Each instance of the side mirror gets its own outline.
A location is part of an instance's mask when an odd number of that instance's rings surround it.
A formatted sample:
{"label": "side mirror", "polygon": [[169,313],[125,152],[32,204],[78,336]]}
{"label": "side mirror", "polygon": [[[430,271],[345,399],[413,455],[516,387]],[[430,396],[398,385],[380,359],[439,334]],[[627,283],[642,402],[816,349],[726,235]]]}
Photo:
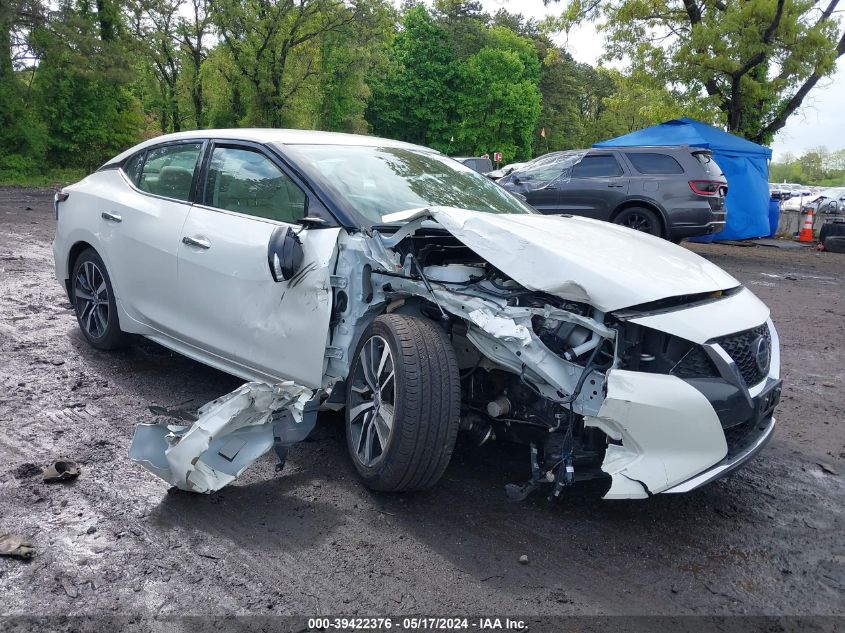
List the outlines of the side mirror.
{"label": "side mirror", "polygon": [[301,242],[297,234],[289,227],[279,226],[273,233],[268,244],[268,264],[274,281],[279,282],[291,279],[297,272],[301,266],[303,259],[303,250]]}

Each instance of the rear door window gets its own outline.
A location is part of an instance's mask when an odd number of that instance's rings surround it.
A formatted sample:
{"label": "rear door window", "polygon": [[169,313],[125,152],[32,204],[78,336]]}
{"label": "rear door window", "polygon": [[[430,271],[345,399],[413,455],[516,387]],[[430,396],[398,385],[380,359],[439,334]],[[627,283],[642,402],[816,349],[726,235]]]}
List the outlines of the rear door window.
{"label": "rear door window", "polygon": [[684,170],[677,160],[670,155],[658,153],[637,153],[626,153],[626,156],[633,166],[639,173],[647,175],[658,175],[683,174]]}
{"label": "rear door window", "polygon": [[192,182],[202,148],[202,143],[183,143],[158,147],[147,151],[145,160],[136,185],[143,191],[156,195],[185,201],[189,199]]}
{"label": "rear door window", "polygon": [[609,177],[617,177],[623,175],[623,170],[614,156],[609,154],[604,155],[588,155],[583,157],[580,162],[573,167],[572,174],[572,178]]}
{"label": "rear door window", "polygon": [[293,224],[306,215],[306,197],[302,190],[267,156],[251,149],[217,146],[213,151],[209,165],[204,197],[204,203],[211,207]]}
{"label": "rear door window", "polygon": [[134,185],[137,186],[139,182],[141,173],[141,168],[145,154],[145,152],[141,151],[133,156],[122,165],[122,170]]}

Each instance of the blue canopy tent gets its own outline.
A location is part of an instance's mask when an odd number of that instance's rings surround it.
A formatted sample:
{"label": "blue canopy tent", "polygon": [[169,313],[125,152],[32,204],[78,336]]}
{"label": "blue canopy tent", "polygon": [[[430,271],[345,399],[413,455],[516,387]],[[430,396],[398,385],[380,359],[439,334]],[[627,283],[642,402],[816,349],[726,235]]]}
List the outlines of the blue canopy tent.
{"label": "blue canopy tent", "polygon": [[719,233],[702,239],[702,241],[747,239],[766,236],[770,234],[769,218],[768,162],[773,154],[770,149],[690,118],[682,118],[672,120],[618,137],[594,144],[595,147],[658,146],[674,146],[685,145],[709,149],[728,181],[727,218],[725,229]]}

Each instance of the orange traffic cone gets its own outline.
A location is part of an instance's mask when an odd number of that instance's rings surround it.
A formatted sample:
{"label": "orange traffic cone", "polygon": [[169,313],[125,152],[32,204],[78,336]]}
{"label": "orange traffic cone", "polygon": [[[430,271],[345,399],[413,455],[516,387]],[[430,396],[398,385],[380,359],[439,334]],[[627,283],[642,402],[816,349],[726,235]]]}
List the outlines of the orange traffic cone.
{"label": "orange traffic cone", "polygon": [[813,233],[813,227],[814,217],[812,208],[808,208],[806,213],[804,222],[799,234],[798,239],[799,242],[811,242],[814,240]]}

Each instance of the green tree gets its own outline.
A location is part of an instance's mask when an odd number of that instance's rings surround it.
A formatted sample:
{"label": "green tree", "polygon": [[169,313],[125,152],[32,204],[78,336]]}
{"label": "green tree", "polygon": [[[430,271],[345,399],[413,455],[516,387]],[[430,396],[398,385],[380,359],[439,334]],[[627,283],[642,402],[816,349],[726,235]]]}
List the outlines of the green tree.
{"label": "green tree", "polygon": [[601,111],[594,124],[586,144],[590,145],[597,141],[621,135],[671,119],[683,116],[688,116],[708,122],[718,122],[719,112],[708,100],[690,99],[688,94],[667,88],[665,84],[652,76],[639,71],[624,73],[617,70],[601,68],[597,71],[611,81],[613,86],[608,95],[604,97]]}
{"label": "green tree", "polygon": [[446,31],[435,22],[424,6],[418,5],[411,8],[404,14],[400,31],[396,37],[390,52],[391,64],[370,78],[370,85],[373,93],[367,111],[367,118],[376,134],[392,138],[398,138],[448,151],[451,137],[457,132],[454,125],[457,94],[455,84],[458,77],[458,63],[448,42]]}
{"label": "green tree", "polygon": [[[21,79],[21,74],[16,67],[23,67],[31,54],[24,40],[24,31],[33,28],[44,16],[34,7],[28,7],[20,2],[1,0],[0,5],[0,177],[11,178],[33,171],[43,158],[46,147],[46,130],[28,104],[31,100],[28,86]],[[31,71],[24,74],[31,77]]]}
{"label": "green tree", "polygon": [[147,61],[157,84],[160,128],[161,133],[182,131],[182,115],[180,109],[179,83],[182,70],[182,57],[180,53],[180,43],[177,31],[180,25],[179,12],[184,0],[138,0],[132,4],[133,30],[136,45]]}
{"label": "green tree", "polygon": [[206,126],[204,87],[202,68],[207,56],[207,52],[205,41],[211,32],[211,18],[209,10],[209,0],[188,0],[189,15],[181,20],[178,29],[183,54],[186,59],[185,65],[187,78],[189,83],[189,94],[193,115],[195,127],[200,129]]}
{"label": "green tree", "polygon": [[341,31],[354,22],[358,14],[354,7],[338,0],[216,0],[211,8],[213,21],[228,49],[235,68],[251,86],[253,101],[251,123],[281,127],[289,119],[290,100],[301,90],[307,87],[318,71],[319,38],[325,34]]}
{"label": "green tree", "polygon": [[717,105],[727,129],[757,142],[768,143],[798,108],[820,79],[833,73],[837,59],[845,53],[845,34],[834,15],[839,0],[826,0],[822,3],[809,0],[617,0],[569,0],[561,17],[546,25],[553,29],[564,30],[583,19],[600,19],[606,36],[608,58],[630,59],[633,70],[661,78],[668,85],[676,84],[691,97],[709,98]]}
{"label": "green tree", "polygon": [[392,42],[397,14],[393,6],[386,0],[372,0],[359,3],[356,9],[360,14],[348,30],[327,33],[320,38],[319,65],[313,107],[314,119],[308,123],[318,129],[356,133],[366,133],[370,130],[364,115],[371,93],[367,78],[387,65],[389,49]]}
{"label": "green tree", "polygon": [[477,52],[486,44],[487,36],[487,24],[489,17],[483,10],[481,3],[477,0],[434,0],[434,21],[443,28],[450,46],[457,59],[465,59]]}
{"label": "green tree", "polygon": [[542,97],[540,114],[533,138],[533,154],[537,155],[552,151],[582,147],[594,114],[590,112],[589,101],[589,93],[601,87],[592,75],[585,72],[585,68],[592,72],[591,66],[577,64],[570,55],[554,46],[548,41],[536,40],[541,46],[540,51],[543,58],[541,77],[539,87]]}
{"label": "green tree", "polygon": [[87,2],[80,1],[75,5],[65,4],[50,22],[32,30],[31,41],[40,61],[34,75],[33,86],[40,115],[48,131],[48,159],[52,165],[93,168],[120,151],[137,142],[143,128],[143,117],[138,100],[132,93],[129,85],[134,77],[134,68],[129,64],[122,26],[115,17],[112,3],[98,2],[102,9],[93,13]]}
{"label": "green tree", "polygon": [[811,182],[819,182],[825,179],[828,174],[828,167],[829,153],[825,147],[819,147],[805,153],[798,161],[801,167],[802,176]]}
{"label": "green tree", "polygon": [[246,100],[244,94],[249,92],[249,84],[236,69],[230,53],[225,45],[218,45],[209,51],[201,70],[203,86],[205,86],[204,97],[207,101],[206,107],[209,126],[213,128],[229,128],[238,127],[243,124],[247,115]]}
{"label": "green tree", "polygon": [[474,154],[502,151],[504,162],[531,157],[533,136],[541,108],[541,95],[537,86],[540,78],[540,66],[534,46],[530,41],[503,27],[496,26],[489,30],[487,45],[469,58],[462,69],[458,102],[458,115],[460,119],[458,138],[459,151]]}

